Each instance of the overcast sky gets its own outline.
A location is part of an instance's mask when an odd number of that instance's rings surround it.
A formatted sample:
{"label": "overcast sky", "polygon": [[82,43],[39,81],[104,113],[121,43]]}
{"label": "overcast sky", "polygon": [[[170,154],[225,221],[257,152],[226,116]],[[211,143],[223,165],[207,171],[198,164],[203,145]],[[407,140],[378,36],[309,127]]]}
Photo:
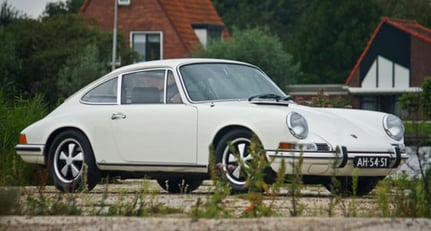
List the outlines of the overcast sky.
{"label": "overcast sky", "polygon": [[7,1],[9,5],[11,5],[16,9],[24,13],[28,16],[35,19],[39,17],[45,9],[46,4],[49,2],[57,2],[62,0],[0,0],[1,4],[5,1]]}

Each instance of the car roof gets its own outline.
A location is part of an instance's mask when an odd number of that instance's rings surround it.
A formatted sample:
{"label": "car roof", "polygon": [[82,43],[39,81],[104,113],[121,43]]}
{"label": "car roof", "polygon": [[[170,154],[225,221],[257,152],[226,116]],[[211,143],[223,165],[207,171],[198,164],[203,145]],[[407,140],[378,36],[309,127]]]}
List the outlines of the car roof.
{"label": "car roof", "polygon": [[216,62],[242,64],[254,66],[253,65],[246,63],[238,61],[223,59],[201,58],[179,58],[177,59],[170,59],[158,60],[142,62],[137,63],[121,67],[115,70],[108,74],[109,75],[114,75],[125,72],[132,71],[138,69],[146,68],[150,67],[159,68],[163,68],[170,67],[175,69],[176,67],[187,64],[200,63],[212,63]]}

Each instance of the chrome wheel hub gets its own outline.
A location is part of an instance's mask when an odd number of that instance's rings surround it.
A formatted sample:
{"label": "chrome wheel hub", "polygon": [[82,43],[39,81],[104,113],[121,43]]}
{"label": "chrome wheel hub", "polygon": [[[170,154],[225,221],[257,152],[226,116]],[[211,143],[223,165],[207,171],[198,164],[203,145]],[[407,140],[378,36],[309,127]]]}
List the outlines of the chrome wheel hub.
{"label": "chrome wheel hub", "polygon": [[223,171],[225,172],[226,176],[230,182],[240,185],[245,185],[247,178],[246,172],[245,174],[244,168],[248,167],[247,163],[252,160],[252,156],[249,152],[250,140],[246,138],[239,138],[232,141],[230,146],[226,146],[225,150],[224,150],[222,159],[223,163]]}
{"label": "chrome wheel hub", "polygon": [[79,142],[74,139],[66,139],[59,144],[55,152],[53,160],[54,162],[54,167],[55,173],[59,179],[67,183],[72,181],[76,179],[80,174],[83,168],[84,158],[84,153],[82,148]]}

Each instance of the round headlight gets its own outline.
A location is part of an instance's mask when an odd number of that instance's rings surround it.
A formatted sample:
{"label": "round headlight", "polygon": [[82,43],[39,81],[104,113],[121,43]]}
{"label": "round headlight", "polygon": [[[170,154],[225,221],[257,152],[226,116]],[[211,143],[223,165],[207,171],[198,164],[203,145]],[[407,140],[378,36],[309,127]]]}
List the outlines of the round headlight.
{"label": "round headlight", "polygon": [[298,113],[294,112],[292,112],[287,115],[287,125],[292,135],[299,139],[304,139],[307,137],[308,133],[308,126],[306,121],[304,117]]}
{"label": "round headlight", "polygon": [[402,121],[396,116],[389,114],[388,114],[384,116],[383,121],[383,126],[385,130],[386,133],[393,139],[399,141],[403,138],[404,134],[404,127]]}

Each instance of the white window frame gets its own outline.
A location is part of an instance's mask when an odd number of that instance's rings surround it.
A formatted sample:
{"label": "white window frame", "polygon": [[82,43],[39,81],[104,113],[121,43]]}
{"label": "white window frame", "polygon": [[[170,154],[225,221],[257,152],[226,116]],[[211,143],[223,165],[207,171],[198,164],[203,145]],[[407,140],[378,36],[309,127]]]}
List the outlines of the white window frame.
{"label": "white window frame", "polygon": [[130,46],[130,47],[133,51],[133,38],[134,34],[146,34],[144,35],[151,34],[159,34],[160,36],[160,60],[164,59],[163,58],[163,53],[164,53],[163,49],[164,45],[163,46],[164,41],[163,36],[163,31],[131,31],[129,36]]}
{"label": "white window frame", "polygon": [[[205,49],[213,39],[220,40],[224,39],[223,38],[223,34],[224,26],[214,25],[207,24],[209,25],[204,24],[200,25],[201,24],[195,24],[197,25],[192,25],[192,27],[201,44],[202,44]],[[214,37],[210,36],[212,31],[213,32],[216,31],[220,33],[219,38]]]}
{"label": "white window frame", "polygon": [[131,4],[131,0],[117,0],[117,4],[120,6],[127,6]]}

